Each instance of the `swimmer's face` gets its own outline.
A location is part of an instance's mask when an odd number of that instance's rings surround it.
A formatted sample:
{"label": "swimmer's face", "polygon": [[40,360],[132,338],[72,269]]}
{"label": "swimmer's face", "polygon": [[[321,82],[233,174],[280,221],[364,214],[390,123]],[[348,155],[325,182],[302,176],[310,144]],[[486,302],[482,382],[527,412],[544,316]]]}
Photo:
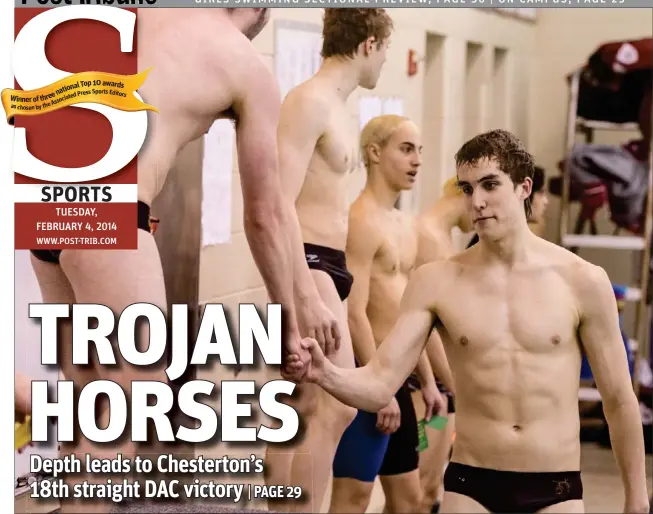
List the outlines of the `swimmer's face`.
{"label": "swimmer's face", "polygon": [[531,210],[532,208],[531,216],[529,220],[536,223],[540,223],[543,222],[549,201],[547,192],[545,188],[544,188],[539,191],[532,194],[531,199]]}
{"label": "swimmer's face", "polygon": [[379,170],[389,185],[398,191],[412,189],[422,162],[421,157],[422,146],[421,135],[416,125],[409,121],[403,121],[394,131],[386,143],[379,151]]}
{"label": "swimmer's face", "polygon": [[532,182],[529,177],[521,184],[514,184],[508,174],[499,169],[496,162],[485,159],[471,165],[464,165],[459,167],[457,171],[458,183],[465,197],[467,211],[474,229],[481,237],[486,236],[491,238],[504,236],[520,221],[525,220],[524,200],[529,196]]}
{"label": "swimmer's face", "polygon": [[248,39],[253,40],[263,29],[267,24],[270,18],[270,8],[264,8],[262,9],[250,9],[251,15],[251,21],[248,28],[243,32]]}
{"label": "swimmer's face", "polygon": [[390,43],[389,39],[384,40],[380,45],[374,38],[370,38],[363,43],[364,49],[362,62],[363,62],[359,83],[360,86],[366,89],[374,89],[378,82],[384,62],[386,61],[388,47]]}

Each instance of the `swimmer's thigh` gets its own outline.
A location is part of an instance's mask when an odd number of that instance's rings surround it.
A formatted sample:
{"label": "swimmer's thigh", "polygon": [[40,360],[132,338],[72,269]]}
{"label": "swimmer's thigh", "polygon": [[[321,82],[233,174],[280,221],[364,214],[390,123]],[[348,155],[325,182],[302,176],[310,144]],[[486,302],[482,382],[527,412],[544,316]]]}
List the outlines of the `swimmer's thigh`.
{"label": "swimmer's thigh", "polygon": [[570,514],[583,514],[585,511],[584,504],[583,500],[568,500],[570,501],[561,502],[550,506],[540,510],[539,513],[547,514],[551,513]]}
{"label": "swimmer's thigh", "polygon": [[343,368],[354,368],[354,356],[351,338],[348,326],[347,307],[347,301],[342,301],[337,291],[334,283],[331,277],[326,273],[320,270],[310,269],[311,273],[321,298],[327,307],[333,314],[336,318],[341,337],[340,349],[328,357],[331,362],[337,366]]}
{"label": "swimmer's thigh", "polygon": [[[338,351],[328,356],[329,360],[339,367],[344,368],[351,368],[355,367],[353,349],[348,325],[346,301],[342,302],[332,279],[326,272],[312,269],[310,271],[319,294],[326,307],[331,311],[336,318],[341,338],[340,346]],[[296,388],[297,393],[288,399],[287,403],[300,412],[304,421],[319,413],[321,417],[323,409],[328,409],[332,406],[340,411],[344,405],[336,400],[323,389],[316,384],[306,382],[299,384]],[[357,410],[348,407],[346,415],[349,419],[344,428],[353,420]]]}
{"label": "swimmer's thigh", "polygon": [[389,440],[389,436],[381,432],[376,428],[377,414],[363,411],[358,411],[355,419],[345,431],[340,440],[333,463],[333,482],[330,508],[329,513],[346,513],[365,512],[368,508],[375,481],[382,464]]}
{"label": "swimmer's thigh", "polygon": [[[149,303],[159,308],[166,318],[166,295],[162,268],[157,247],[153,236],[143,230],[138,230],[138,250],[65,250],[60,257],[61,265],[72,286],[78,303],[91,303],[104,305],[110,308],[116,316],[116,322],[124,309],[134,303]],[[146,367],[130,365],[124,362],[116,348],[114,352],[118,366],[98,366],[97,371],[101,378],[119,383],[127,391],[131,390],[131,380],[153,380],[166,381],[164,371],[167,360],[165,355],[156,365]],[[149,328],[147,320],[140,319],[135,323],[138,328],[135,337],[137,349],[142,352],[147,349],[149,342]],[[118,342],[112,337],[111,341],[115,346]]]}
{"label": "swimmer's thigh", "polygon": [[467,496],[461,494],[448,491],[445,490],[439,513],[448,514],[474,514],[489,513],[490,511],[485,508],[478,502]]}
{"label": "swimmer's thigh", "polygon": [[[41,291],[42,300],[44,304],[66,304],[71,305],[77,302],[71,285],[59,264],[42,261],[31,254],[31,263]],[[72,365],[72,317],[68,318],[59,320],[58,327],[58,357],[60,368],[66,380],[73,381],[77,395],[86,384],[99,378],[92,361],[88,366]],[[90,357],[95,358],[95,353],[90,351]],[[19,341],[18,346],[24,343]]]}

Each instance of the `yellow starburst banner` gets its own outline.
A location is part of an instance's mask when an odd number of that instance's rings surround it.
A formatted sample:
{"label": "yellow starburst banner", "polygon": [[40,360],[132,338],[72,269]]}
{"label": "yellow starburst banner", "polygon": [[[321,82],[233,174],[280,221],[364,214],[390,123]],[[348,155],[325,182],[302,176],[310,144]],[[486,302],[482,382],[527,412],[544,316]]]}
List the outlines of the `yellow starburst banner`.
{"label": "yellow starburst banner", "polygon": [[4,89],[1,93],[1,98],[7,121],[12,124],[13,117],[17,115],[31,116],[43,114],[68,106],[81,103],[94,103],[108,106],[125,111],[132,111],[151,110],[158,113],[156,108],[145,103],[136,97],[134,93],[144,82],[150,69],[134,75],[123,75],[100,72],[83,72],[71,75],[50,85],[38,89],[26,91],[10,89]]}

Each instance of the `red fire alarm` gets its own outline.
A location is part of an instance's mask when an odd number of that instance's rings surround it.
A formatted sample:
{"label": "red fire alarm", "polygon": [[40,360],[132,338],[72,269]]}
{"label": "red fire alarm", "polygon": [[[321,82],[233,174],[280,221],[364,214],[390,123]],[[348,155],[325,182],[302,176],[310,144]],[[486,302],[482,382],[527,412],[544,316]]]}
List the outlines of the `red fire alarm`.
{"label": "red fire alarm", "polygon": [[417,72],[417,66],[418,62],[416,57],[416,53],[413,49],[409,49],[408,56],[408,75],[409,77],[415,75]]}

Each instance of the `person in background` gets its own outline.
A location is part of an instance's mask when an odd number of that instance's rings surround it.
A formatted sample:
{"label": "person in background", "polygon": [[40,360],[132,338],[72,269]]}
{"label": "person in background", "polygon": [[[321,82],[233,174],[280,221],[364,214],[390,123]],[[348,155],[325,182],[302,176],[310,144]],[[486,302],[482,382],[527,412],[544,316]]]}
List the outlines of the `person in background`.
{"label": "person in background", "polygon": [[[449,458],[455,427],[455,410],[453,378],[439,334],[435,328],[426,344],[426,353],[436,378],[437,387],[447,401],[446,409],[442,414],[447,417],[447,424],[441,431],[430,427],[425,428],[429,446],[420,453],[419,462],[420,476],[422,487],[422,502],[423,512],[439,513],[440,504],[439,500],[442,488],[442,480],[446,464]],[[441,197],[431,206],[418,216],[419,242],[418,246],[417,267],[438,260],[446,260],[459,252],[452,233],[455,227],[464,233],[472,232],[473,228],[470,217],[467,212],[465,194],[457,186],[457,177],[452,177],[444,183]],[[413,400],[416,411],[421,413],[424,409],[421,395],[413,392]],[[412,375],[409,379],[409,385],[413,391],[418,391],[421,386],[416,376]]]}

